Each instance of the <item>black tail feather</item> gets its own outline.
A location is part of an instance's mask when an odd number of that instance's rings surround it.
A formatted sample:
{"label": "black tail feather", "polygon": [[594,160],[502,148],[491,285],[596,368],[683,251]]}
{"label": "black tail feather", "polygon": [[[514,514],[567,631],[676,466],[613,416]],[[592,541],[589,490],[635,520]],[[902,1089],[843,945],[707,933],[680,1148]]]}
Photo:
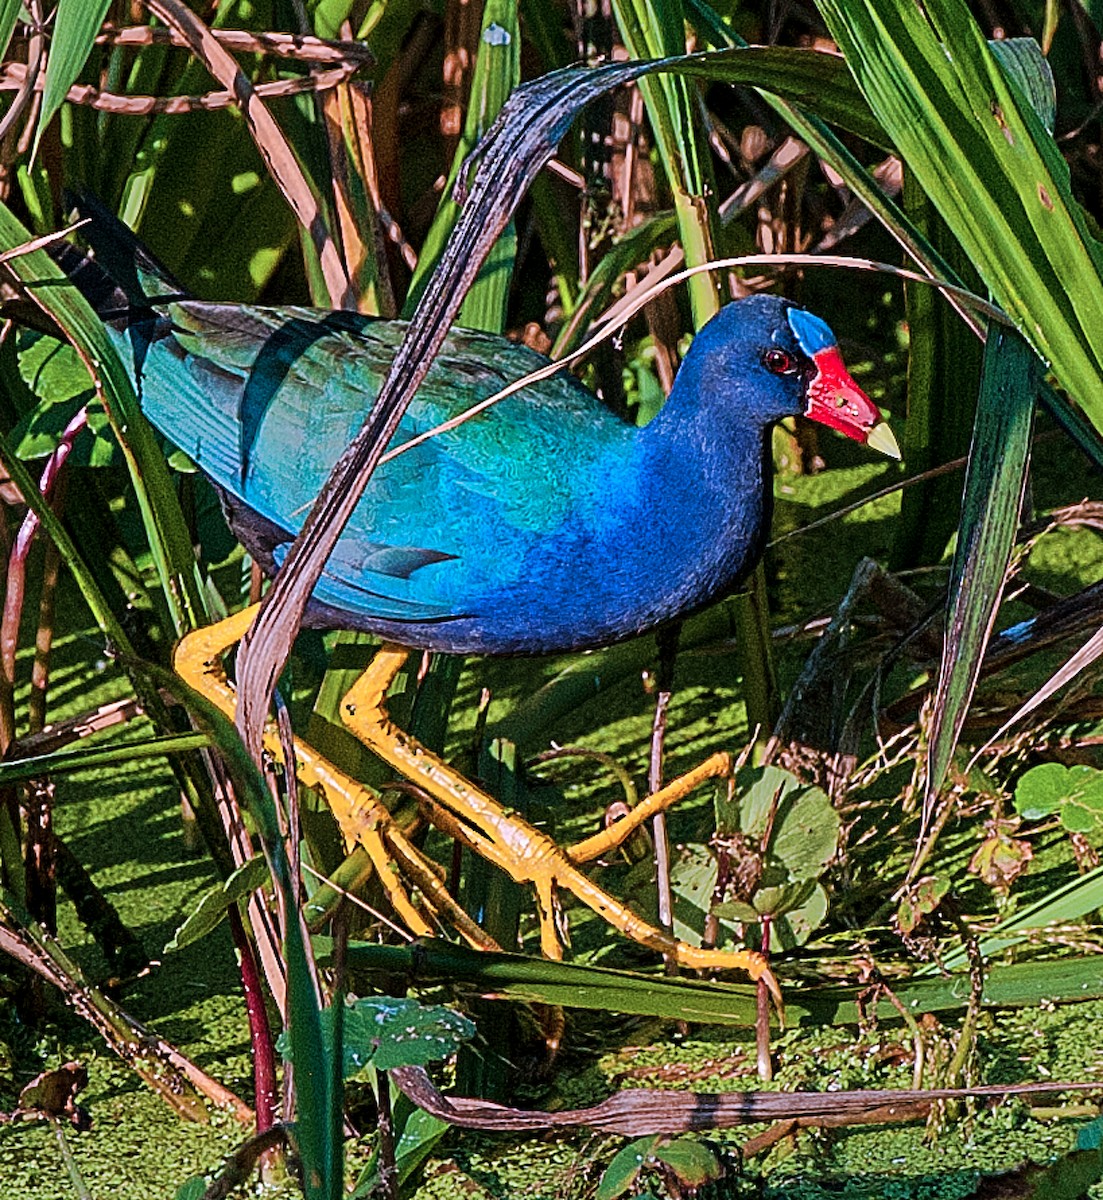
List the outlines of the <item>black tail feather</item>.
{"label": "black tail feather", "polygon": [[[80,227],[80,235],[92,249],[96,262],[123,298],[123,307],[148,309],[168,301],[186,298],[187,293],[120,219],[90,193],[67,190],[64,199],[86,223]],[[71,276],[76,280],[69,268],[64,267]]]}

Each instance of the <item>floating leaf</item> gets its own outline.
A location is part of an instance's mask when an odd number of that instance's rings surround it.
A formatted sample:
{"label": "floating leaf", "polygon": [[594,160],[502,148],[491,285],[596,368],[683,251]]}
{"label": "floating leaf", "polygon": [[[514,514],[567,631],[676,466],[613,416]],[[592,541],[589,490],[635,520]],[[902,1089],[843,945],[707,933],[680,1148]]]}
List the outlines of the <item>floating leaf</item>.
{"label": "floating leaf", "polygon": [[[421,1066],[446,1058],[457,1050],[462,1042],[475,1036],[475,1025],[458,1013],[443,1006],[423,1006],[415,1000],[381,996],[362,997],[345,1006],[343,1032],[344,1069],[347,1078],[368,1066],[383,1070],[404,1066]],[[327,1037],[332,1038],[334,1013],[331,1007],[322,1014]]]}
{"label": "floating leaf", "polygon": [[1058,763],[1046,763],[1030,769],[1020,779],[1015,792],[1015,809],[1024,819],[1035,820],[1057,813],[1067,831],[1091,835],[1103,831],[1103,772],[1084,765],[1066,767]]}
{"label": "floating leaf", "polygon": [[595,1200],[615,1200],[626,1193],[636,1182],[642,1169],[650,1159],[661,1139],[659,1135],[651,1135],[636,1139],[622,1148],[609,1163],[602,1177],[595,1195]]}

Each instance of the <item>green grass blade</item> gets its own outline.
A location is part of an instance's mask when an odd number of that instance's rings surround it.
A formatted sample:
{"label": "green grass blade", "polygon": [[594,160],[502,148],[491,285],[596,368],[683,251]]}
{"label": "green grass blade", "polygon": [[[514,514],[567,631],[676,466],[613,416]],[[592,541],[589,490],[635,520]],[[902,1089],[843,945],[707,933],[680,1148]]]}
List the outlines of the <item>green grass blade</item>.
{"label": "green grass blade", "polygon": [[[102,324],[78,290],[42,249],[11,258],[7,264],[55,321],[80,354],[102,396],[108,415],[125,456],[158,575],[178,635],[205,622],[205,602],[190,537],[168,469],[153,431],[141,413],[131,382]],[[30,235],[5,206],[0,205],[0,250],[14,250],[30,241]]]}
{"label": "green grass blade", "polygon": [[[711,221],[715,208],[704,203],[704,197],[716,191],[709,156],[703,144],[696,115],[695,89],[683,78],[665,73],[640,79],[639,84],[664,172],[673,195],[680,240],[688,266],[696,266],[714,257],[715,239]],[[656,58],[682,53],[685,48],[685,24],[680,3],[655,3],[651,0],[613,0],[613,10],[619,30],[631,57],[639,59]],[[713,282],[706,273],[690,278],[688,285],[695,328],[699,328],[718,311],[719,297]]]}
{"label": "green grass blade", "polygon": [[[97,583],[95,576],[59,518],[42,496],[36,483],[6,437],[0,437],[0,461],[30,508],[40,520],[43,532],[54,542],[65,565],[73,576],[99,628],[108,642],[124,655],[134,655],[129,639],[110,604]],[[4,211],[0,208],[0,224]]]}
{"label": "green grass blade", "polygon": [[589,276],[573,310],[554,343],[552,356],[558,358],[573,352],[585,338],[591,314],[603,312],[610,300],[614,288],[627,272],[646,262],[654,250],[671,242],[676,232],[676,220],[671,212],[661,212],[642,221],[618,240],[600,260]]}
{"label": "green grass blade", "polygon": [[961,523],[949,588],[951,599],[927,757],[927,798],[933,798],[943,783],[971,699],[1000,600],[1016,534],[1027,475],[1034,408],[1041,376],[1041,364],[1027,343],[1014,331],[992,326],[989,331],[975,427],[967,471]]}
{"label": "green grass blade", "polygon": [[23,0],[0,0],[0,54],[6,55],[8,47],[22,8]]}
{"label": "green grass blade", "polygon": [[1071,189],[1068,169],[1053,139],[1016,84],[1012,83],[961,0],[935,0],[921,8],[906,0],[858,6],[838,0],[821,0],[821,10],[871,108],[973,262],[996,300],[1008,312],[1097,430],[1103,430],[1103,402],[1098,384],[1103,370],[1103,253],[1090,234]]}
{"label": "green grass blade", "polygon": [[[980,953],[987,958],[1028,940],[1032,932],[1052,924],[1069,924],[1103,908],[1103,867],[1096,867],[1085,874],[1074,878],[1043,898],[1018,910],[995,925],[980,941]],[[961,949],[947,952],[937,964],[921,967],[917,973],[921,975],[938,973],[943,969],[951,970],[964,969],[968,963],[967,951]]]}
{"label": "green grass blade", "polygon": [[[546,960],[515,954],[476,951],[440,940],[424,938],[413,946],[386,946],[355,941],[348,946],[349,967],[415,977],[425,986],[446,982],[476,989],[486,996],[521,1003],[557,1004],[566,1007],[739,1027],[754,1025],[753,985],[661,976]],[[1103,964],[1098,955],[995,966],[986,974],[982,1003],[987,1007],[1016,1007],[1103,997]],[[786,990],[786,1023],[788,1027],[859,1024],[870,1016],[859,988],[835,985]],[[894,983],[895,998],[916,1016],[929,1012],[961,1010],[969,1003],[969,976],[961,971],[951,976],[934,975]],[[900,1013],[887,999],[877,1005],[877,1017],[894,1021]],[[328,939],[315,938],[316,954],[324,961]]]}
{"label": "green grass blade", "polygon": [[[968,454],[981,375],[983,344],[935,289],[921,284],[905,284],[905,312],[909,333],[906,414],[902,454],[910,472],[920,474]],[[893,535],[892,567],[897,570],[940,562],[960,519],[961,481],[957,476],[928,479],[904,491]],[[964,252],[909,171],[905,169],[903,203],[911,219],[957,268],[952,278],[964,280],[975,291],[983,291]]]}
{"label": "green grass blade", "polygon": [[93,47],[95,39],[110,7],[110,0],[59,0],[47,62],[42,104],[35,139],[35,152],[45,130],[60,108],[70,87],[76,80],[83,68]]}
{"label": "green grass blade", "polygon": [[[488,0],[483,15],[479,52],[476,59],[465,122],[438,210],[422,247],[405,306],[406,315],[412,312],[441,256],[461,210],[453,197],[453,189],[466,159],[483,136],[520,80],[520,35],[516,0]],[[507,298],[516,248],[516,237],[511,224],[494,243],[462,307],[458,323],[467,327],[499,332],[505,327]]]}
{"label": "green grass blade", "polygon": [[37,756],[0,763],[0,787],[25,780],[93,769],[206,748],[210,739],[204,734],[187,733],[158,737],[107,747],[96,747]]}
{"label": "green grass blade", "polygon": [[340,1073],[324,1037],[314,975],[308,962],[300,914],[295,906],[290,866],[272,798],[265,779],[249,755],[231,721],[212,702],[166,671],[151,672],[184,703],[197,726],[217,745],[237,795],[257,826],[285,917],[284,956],[287,968],[288,1036],[295,1070],[296,1100],[295,1134],[302,1160],[304,1192],[307,1200],[339,1200],[342,1194],[343,1176],[342,1104],[340,1097]]}

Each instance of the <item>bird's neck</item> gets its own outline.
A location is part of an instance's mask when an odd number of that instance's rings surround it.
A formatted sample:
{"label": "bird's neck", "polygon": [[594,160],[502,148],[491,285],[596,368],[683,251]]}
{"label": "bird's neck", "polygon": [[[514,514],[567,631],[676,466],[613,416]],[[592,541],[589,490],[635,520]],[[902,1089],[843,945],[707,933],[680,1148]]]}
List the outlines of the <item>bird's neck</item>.
{"label": "bird's neck", "polygon": [[637,540],[653,569],[678,580],[677,595],[668,598],[682,607],[699,607],[734,588],[759,555],[772,508],[768,428],[728,420],[729,413],[706,396],[672,394],[666,408],[638,434],[639,476],[645,487],[638,513]]}

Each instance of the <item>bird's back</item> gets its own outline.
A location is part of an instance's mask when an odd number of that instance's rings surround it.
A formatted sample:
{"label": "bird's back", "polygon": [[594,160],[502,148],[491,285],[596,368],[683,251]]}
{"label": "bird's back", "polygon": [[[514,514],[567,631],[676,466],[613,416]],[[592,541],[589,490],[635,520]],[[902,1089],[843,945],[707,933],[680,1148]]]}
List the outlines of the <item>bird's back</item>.
{"label": "bird's back", "polygon": [[[596,609],[609,607],[593,574],[604,576],[625,530],[621,516],[641,486],[633,452],[637,434],[566,372],[559,372],[380,466],[334,552],[314,596],[333,622],[370,628],[413,645],[487,652],[551,650],[621,636]],[[405,329],[404,324],[303,308],[266,309],[185,301],[172,304],[156,319],[118,334],[135,364],[142,408],[157,427],[192,458],[226,495],[234,530],[264,566],[279,566],[334,463],[363,423]],[[534,352],[491,335],[454,329],[401,423],[392,447],[447,421],[548,360]]]}

